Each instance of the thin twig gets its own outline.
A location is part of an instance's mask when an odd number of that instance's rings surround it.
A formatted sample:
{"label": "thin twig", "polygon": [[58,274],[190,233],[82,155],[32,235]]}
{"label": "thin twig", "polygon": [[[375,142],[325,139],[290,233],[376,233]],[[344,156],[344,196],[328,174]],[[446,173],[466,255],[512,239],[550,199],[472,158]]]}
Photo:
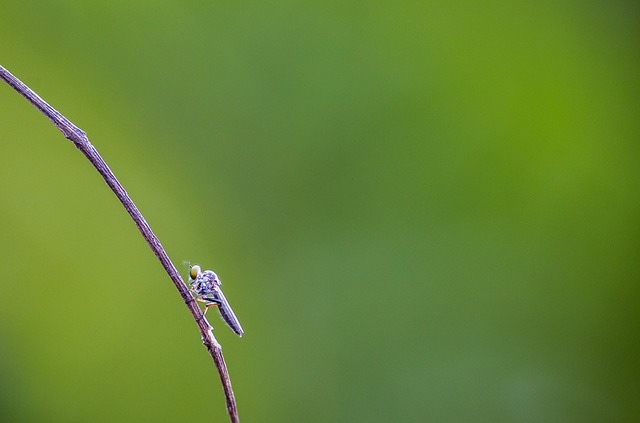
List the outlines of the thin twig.
{"label": "thin twig", "polygon": [[225,361],[222,352],[222,348],[213,335],[212,328],[189,291],[182,278],[154,233],[139,210],[106,163],[95,148],[89,141],[84,131],[76,126],[2,66],[0,66],[0,77],[22,95],[52,121],[64,135],[68,139],[83,153],[101,175],[123,205],[134,221],[143,236],[173,282],[194,319],[202,336],[203,343],[213,359],[221,380],[226,399],[227,410],[232,423],[238,423],[239,419],[234,395]]}

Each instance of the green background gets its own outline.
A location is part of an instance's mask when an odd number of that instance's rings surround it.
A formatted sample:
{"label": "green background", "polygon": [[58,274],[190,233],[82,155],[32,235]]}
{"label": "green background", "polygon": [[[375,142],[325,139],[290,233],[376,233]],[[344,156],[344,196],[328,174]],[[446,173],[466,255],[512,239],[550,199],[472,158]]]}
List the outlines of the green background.
{"label": "green background", "polygon": [[[0,8],[0,62],[85,131],[122,182],[184,275],[183,259],[214,269],[247,334],[238,339],[213,312],[211,318],[228,363],[243,422],[630,422],[640,414],[640,117],[639,15],[636,1],[434,2],[400,1],[46,1],[24,0]],[[0,422],[228,421],[215,369],[177,292],[120,204],[85,158],[38,112],[3,82],[0,97]]]}

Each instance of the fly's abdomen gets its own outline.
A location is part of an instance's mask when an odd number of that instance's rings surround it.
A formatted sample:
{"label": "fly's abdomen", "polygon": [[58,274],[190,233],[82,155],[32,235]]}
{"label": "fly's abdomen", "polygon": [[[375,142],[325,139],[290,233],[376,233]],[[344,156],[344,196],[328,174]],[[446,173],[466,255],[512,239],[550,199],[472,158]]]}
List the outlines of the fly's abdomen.
{"label": "fly's abdomen", "polygon": [[223,319],[234,332],[240,336],[242,336],[244,332],[242,327],[238,319],[229,304],[226,298],[219,288],[214,290],[214,297],[219,303],[218,309]]}

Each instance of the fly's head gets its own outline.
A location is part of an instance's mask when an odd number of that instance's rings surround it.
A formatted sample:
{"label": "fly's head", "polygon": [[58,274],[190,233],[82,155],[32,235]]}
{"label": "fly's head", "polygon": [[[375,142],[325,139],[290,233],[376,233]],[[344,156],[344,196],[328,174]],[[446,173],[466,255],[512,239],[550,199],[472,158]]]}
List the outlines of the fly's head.
{"label": "fly's head", "polygon": [[189,280],[189,284],[192,285],[202,274],[201,267],[198,265],[190,265]]}

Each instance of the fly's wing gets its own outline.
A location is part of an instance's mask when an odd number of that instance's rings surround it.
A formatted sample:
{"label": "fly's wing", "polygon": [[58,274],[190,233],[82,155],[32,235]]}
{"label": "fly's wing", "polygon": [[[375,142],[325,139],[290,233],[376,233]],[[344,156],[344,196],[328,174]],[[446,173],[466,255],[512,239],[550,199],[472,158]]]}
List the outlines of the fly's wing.
{"label": "fly's wing", "polygon": [[229,304],[226,298],[219,287],[216,287],[214,290],[213,296],[219,303],[218,309],[223,319],[234,332],[240,336],[242,336],[244,332],[242,327],[238,319]]}

